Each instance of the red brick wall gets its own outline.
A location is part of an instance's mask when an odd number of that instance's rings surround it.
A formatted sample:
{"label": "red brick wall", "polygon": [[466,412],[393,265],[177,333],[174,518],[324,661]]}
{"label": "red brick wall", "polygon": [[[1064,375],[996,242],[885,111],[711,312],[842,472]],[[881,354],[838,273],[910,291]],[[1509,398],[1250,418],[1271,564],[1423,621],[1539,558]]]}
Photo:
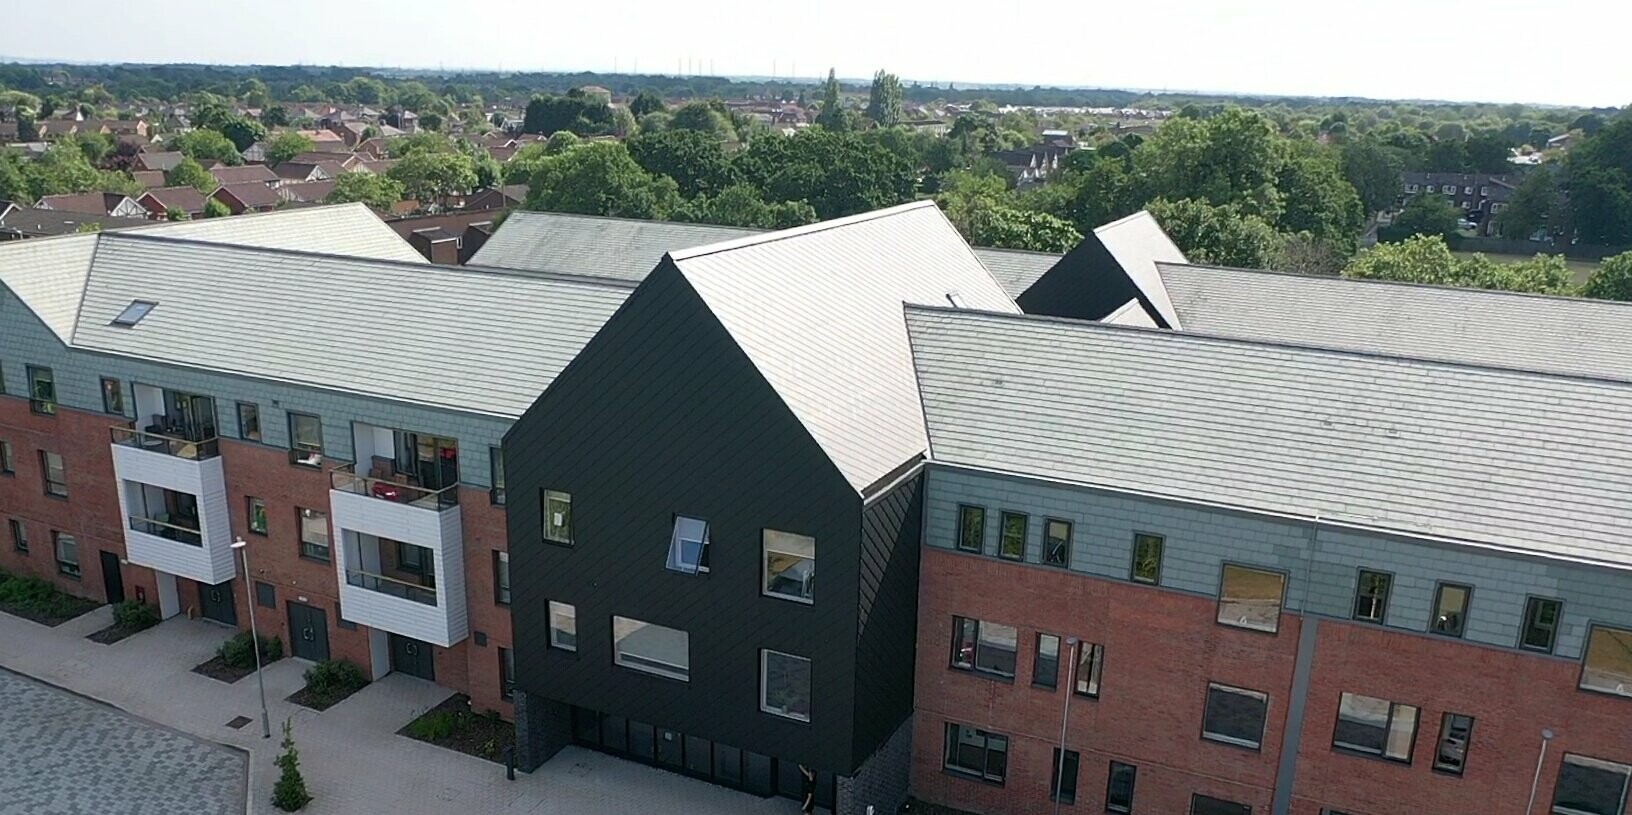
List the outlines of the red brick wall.
{"label": "red brick wall", "polygon": [[[493,551],[508,551],[505,510],[502,506],[493,506],[486,490],[461,489],[468,611],[471,636],[462,646],[467,682],[462,689],[469,693],[475,710],[495,710],[508,720],[512,716],[513,704],[502,699],[498,648],[511,648],[513,641],[509,608],[496,605],[494,592]],[[487,645],[483,648],[475,644],[476,632],[486,633]]]}

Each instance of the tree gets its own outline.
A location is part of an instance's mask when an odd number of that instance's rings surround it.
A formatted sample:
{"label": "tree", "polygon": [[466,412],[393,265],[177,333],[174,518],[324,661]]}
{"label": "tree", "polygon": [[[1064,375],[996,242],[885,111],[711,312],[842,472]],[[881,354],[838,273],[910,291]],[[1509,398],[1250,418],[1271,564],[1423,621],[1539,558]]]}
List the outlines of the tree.
{"label": "tree", "polygon": [[391,140],[387,145],[387,151],[391,158],[400,159],[421,153],[447,153],[456,152],[458,148],[452,139],[442,133],[421,131],[416,133]]}
{"label": "tree", "polygon": [[279,104],[264,108],[261,118],[262,124],[269,128],[284,127],[288,126],[290,120],[287,108]]}
{"label": "tree", "polygon": [[666,105],[662,97],[650,90],[643,88],[629,104],[629,109],[633,115],[639,118],[651,113],[666,111]]}
{"label": "tree", "polygon": [[89,162],[95,165],[101,165],[106,158],[113,150],[113,141],[109,136],[95,132],[83,132],[74,135],[71,140],[76,144]]}
{"label": "tree", "polygon": [[256,120],[237,115],[223,125],[220,132],[230,140],[236,149],[240,153],[254,144],[264,139],[267,134],[266,127]]}
{"label": "tree", "polygon": [[582,143],[583,139],[570,131],[561,130],[551,134],[544,143],[543,153],[547,155],[553,155],[562,153]]}
{"label": "tree", "polygon": [[288,812],[298,811],[308,804],[312,799],[299,768],[299,758],[298,751],[292,737],[292,719],[287,719],[283,724],[281,746],[283,751],[274,761],[280,769],[280,775],[274,786],[272,802],[278,809]]}
{"label": "tree", "polygon": [[259,78],[249,77],[239,84],[238,95],[245,106],[253,108],[266,108],[270,98],[267,86]]}
{"label": "tree", "polygon": [[682,106],[673,112],[667,127],[671,130],[689,130],[711,135],[715,140],[723,141],[735,138],[735,132],[728,114],[722,110],[723,105],[717,101],[711,102],[693,101]]}
{"label": "tree", "polygon": [[434,202],[440,208],[445,208],[449,197],[474,189],[477,179],[472,160],[466,155],[455,152],[418,152],[400,160],[387,171],[388,176],[402,185],[404,194],[423,203]]}
{"label": "tree", "polygon": [[21,161],[11,152],[0,152],[0,200],[12,201],[21,204],[28,204],[33,197],[21,166]]}
{"label": "tree", "polygon": [[343,90],[344,95],[351,101],[367,105],[376,105],[385,103],[389,94],[389,90],[382,81],[371,77],[357,76],[344,83]]}
{"label": "tree", "polygon": [[680,198],[674,181],[666,176],[653,176],[641,168],[630,156],[624,145],[618,142],[600,141],[583,144],[561,153],[544,158],[532,175],[526,205],[527,209],[648,219],[665,219],[680,205]]}
{"label": "tree", "polygon": [[602,98],[592,97],[575,88],[564,95],[543,94],[532,97],[526,108],[523,125],[523,133],[548,134],[564,130],[573,132],[579,135],[599,135],[609,132],[613,124],[612,108]]}
{"label": "tree", "polygon": [[884,127],[894,126],[900,122],[902,113],[902,87],[899,79],[896,75],[880,70],[875,73],[870,90],[866,115],[877,124]]}
{"label": "tree", "polygon": [[1216,206],[1200,200],[1184,199],[1173,201],[1158,199],[1149,203],[1146,208],[1191,262],[1257,269],[1268,268],[1275,260],[1282,241],[1269,223],[1235,204]]}
{"label": "tree", "polygon": [[1179,118],[1166,123],[1132,153],[1143,199],[1165,198],[1173,202],[1188,198],[1215,206],[1236,205],[1242,214],[1255,215],[1272,224],[1280,218],[1285,203],[1276,183],[1288,150],[1285,140],[1277,134],[1272,123],[1261,114],[1230,106],[1218,115],[1203,119]]}
{"label": "tree", "polygon": [[364,172],[348,172],[340,175],[335,181],[335,187],[323,201],[330,204],[360,202],[379,211],[388,211],[403,198],[404,184],[386,175]]}
{"label": "tree", "polygon": [[84,154],[72,143],[62,142],[53,145],[41,156],[23,166],[22,170],[31,198],[36,200],[42,196],[85,192],[91,190],[97,183],[100,177],[97,170],[85,158]]}
{"label": "tree", "polygon": [[677,129],[658,133],[638,135],[626,142],[630,156],[647,172],[672,178],[676,183],[681,195],[688,198],[716,193],[736,183],[739,177],[719,140],[713,135],[687,129]]}
{"label": "tree", "polygon": [[1345,256],[1353,253],[1357,238],[1365,221],[1362,205],[1354,187],[1344,178],[1335,156],[1328,150],[1306,143],[1302,149],[1296,149],[1277,175],[1276,185],[1283,197],[1283,212],[1275,224],[1281,231],[1289,233],[1306,233],[1335,248]]}
{"label": "tree", "polygon": [[1460,258],[1452,254],[1444,239],[1436,235],[1416,235],[1403,242],[1378,244],[1357,256],[1342,272],[1345,277],[1537,293],[1563,293],[1569,289],[1568,267],[1561,256],[1538,255],[1531,260],[1514,263],[1497,263],[1481,254]]}
{"label": "tree", "polygon": [[1392,207],[1398,193],[1401,175],[1405,163],[1398,150],[1385,145],[1376,139],[1369,137],[1349,140],[1341,148],[1340,159],[1343,176],[1354,187],[1364,211],[1368,216]]}
{"label": "tree", "polygon": [[202,217],[207,219],[212,218],[232,216],[231,210],[224,204],[218,200],[211,198],[206,201],[204,208],[202,212]]}
{"label": "tree", "polygon": [[472,159],[472,167],[476,177],[475,189],[488,189],[498,186],[503,182],[504,174],[504,167],[486,151],[482,150],[479,154]]}
{"label": "tree", "polygon": [[184,158],[164,174],[166,186],[190,186],[207,195],[219,186],[215,178],[198,163],[190,158]]}
{"label": "tree", "polygon": [[177,135],[170,140],[169,147],[197,161],[218,161],[231,165],[242,164],[242,158],[235,144],[220,132],[201,128]]}
{"label": "tree", "polygon": [[1457,236],[1460,211],[1443,197],[1433,194],[1420,194],[1410,200],[1394,220],[1392,225],[1396,231],[1406,235],[1427,235],[1448,238]]}
{"label": "tree", "polygon": [[303,134],[292,131],[285,131],[271,137],[266,146],[266,160],[269,165],[275,166],[291,159],[295,156],[315,149],[315,143],[313,139]]}
{"label": "tree", "polygon": [[1628,252],[1603,259],[1597,271],[1588,280],[1581,290],[1582,296],[1591,298],[1632,302],[1632,252]]}
{"label": "tree", "polygon": [[1501,237],[1511,240],[1526,240],[1548,224],[1557,200],[1557,187],[1552,173],[1543,167],[1531,171],[1515,192],[1513,198],[1497,215],[1496,226]]}
{"label": "tree", "polygon": [[834,71],[831,67],[828,77],[824,85],[822,106],[814,123],[832,131],[842,131],[850,129],[850,122],[846,111],[841,107],[840,88]]}
{"label": "tree", "polygon": [[189,215],[184,211],[177,207],[172,206],[165,209],[165,220],[172,222],[177,222],[190,220]]}
{"label": "tree", "polygon": [[715,196],[701,195],[681,205],[672,215],[675,220],[749,228],[772,229],[784,229],[815,222],[817,218],[816,211],[804,201],[766,202],[755,188],[746,184],[736,184],[722,190]]}
{"label": "tree", "polygon": [[814,127],[790,137],[778,136],[753,140],[746,149],[732,154],[732,163],[743,181],[756,187],[767,201],[807,201],[824,220],[898,204],[913,199],[917,185],[917,171],[910,163],[888,149],[853,132],[833,132]]}

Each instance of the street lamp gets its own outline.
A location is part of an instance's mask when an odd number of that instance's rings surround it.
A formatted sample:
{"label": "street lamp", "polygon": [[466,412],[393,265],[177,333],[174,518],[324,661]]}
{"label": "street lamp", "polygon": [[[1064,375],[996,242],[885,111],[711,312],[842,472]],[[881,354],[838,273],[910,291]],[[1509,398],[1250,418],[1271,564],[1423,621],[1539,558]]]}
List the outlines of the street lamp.
{"label": "street lamp", "polygon": [[240,536],[231,544],[231,548],[239,552],[242,560],[245,580],[246,602],[249,612],[252,640],[252,649],[255,655],[256,675],[259,687],[261,707],[261,720],[264,738],[270,738],[270,727],[261,657],[259,649],[260,642],[255,620],[253,586],[248,557],[248,543]]}
{"label": "street lamp", "polygon": [[1076,670],[1079,659],[1078,651],[1080,644],[1076,637],[1068,637],[1066,641],[1067,646],[1068,668],[1068,681],[1063,703],[1058,754],[1054,770],[1055,779],[1051,789],[1054,802],[1054,815],[1058,815],[1060,811],[1060,790],[1063,783],[1063,768],[1066,750],[1067,728],[1071,699],[1075,692]]}
{"label": "street lamp", "polygon": [[1525,811],[1526,815],[1530,815],[1533,808],[1539,784],[1539,778],[1547,751],[1548,744],[1554,737],[1554,732],[1550,729],[1542,729],[1541,735],[1542,740],[1528,804]]}

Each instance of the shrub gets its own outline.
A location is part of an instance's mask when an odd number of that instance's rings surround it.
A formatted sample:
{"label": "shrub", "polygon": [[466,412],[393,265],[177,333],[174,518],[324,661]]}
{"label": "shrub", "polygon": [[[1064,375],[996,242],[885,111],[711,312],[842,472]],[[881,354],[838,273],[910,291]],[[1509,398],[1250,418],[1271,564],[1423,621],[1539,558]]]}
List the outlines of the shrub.
{"label": "shrub", "polygon": [[452,710],[436,710],[428,713],[410,723],[410,734],[416,738],[428,741],[438,741],[451,737],[459,727],[459,714]]}
{"label": "shrub", "polygon": [[[250,632],[245,631],[235,635],[220,646],[217,653],[224,663],[230,667],[247,670],[255,667],[255,655],[252,649]],[[282,657],[282,640],[275,636],[269,637],[261,636],[259,641],[262,663],[274,661]]]}
{"label": "shrub", "polygon": [[314,665],[305,672],[304,678],[310,691],[325,697],[342,697],[360,689],[367,684],[367,680],[357,666],[345,661],[332,659],[320,662]]}
{"label": "shrub", "polygon": [[274,786],[272,802],[279,809],[288,812],[298,811],[311,801],[311,796],[306,788],[303,777],[299,770],[298,752],[292,738],[292,720],[286,720],[282,727],[283,735],[281,743],[284,752],[274,760],[281,770],[279,778]]}
{"label": "shrub", "polygon": [[0,603],[33,614],[46,617],[73,617],[86,602],[60,591],[47,581],[35,577],[11,576],[0,583]]}
{"label": "shrub", "polygon": [[115,605],[113,609],[113,616],[116,627],[133,631],[137,631],[152,627],[160,621],[159,612],[154,606],[134,600],[126,600]]}

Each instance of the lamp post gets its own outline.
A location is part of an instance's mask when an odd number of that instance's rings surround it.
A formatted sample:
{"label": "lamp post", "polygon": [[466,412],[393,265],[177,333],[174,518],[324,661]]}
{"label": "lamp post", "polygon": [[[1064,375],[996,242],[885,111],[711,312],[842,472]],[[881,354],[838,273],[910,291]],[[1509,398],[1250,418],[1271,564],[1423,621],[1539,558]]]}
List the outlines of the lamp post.
{"label": "lamp post", "polygon": [[256,675],[259,688],[261,707],[261,720],[264,738],[270,738],[271,733],[270,728],[261,656],[259,650],[260,643],[255,621],[253,585],[249,563],[247,542],[240,536],[231,544],[231,548],[238,551],[242,561],[245,579],[246,601],[249,612],[252,640],[252,649],[255,655]]}
{"label": "lamp post", "polygon": [[1068,681],[1064,697],[1058,754],[1054,773],[1055,779],[1051,789],[1054,802],[1054,815],[1058,815],[1060,811],[1060,790],[1063,783],[1063,767],[1065,758],[1068,720],[1071,699],[1075,692],[1076,668],[1079,661],[1077,651],[1081,645],[1075,636],[1066,639],[1068,659]]}
{"label": "lamp post", "polygon": [[1542,770],[1549,742],[1555,736],[1551,729],[1543,729],[1541,733],[1542,740],[1528,804],[1525,811],[1526,815],[1530,815],[1534,805],[1539,783],[1539,776]]}

